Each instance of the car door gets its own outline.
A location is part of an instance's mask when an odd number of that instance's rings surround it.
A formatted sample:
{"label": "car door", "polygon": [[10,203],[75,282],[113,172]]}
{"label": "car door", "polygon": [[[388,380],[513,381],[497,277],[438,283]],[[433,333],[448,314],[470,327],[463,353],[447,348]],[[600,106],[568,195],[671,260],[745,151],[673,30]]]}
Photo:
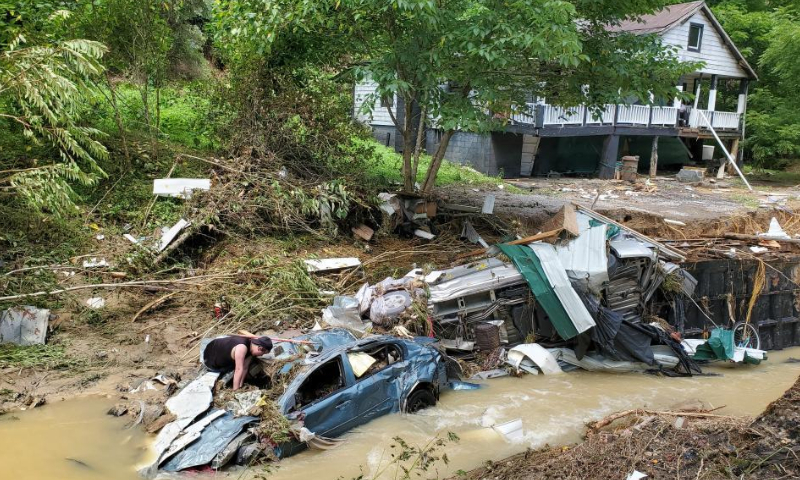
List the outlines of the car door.
{"label": "car door", "polygon": [[403,373],[408,363],[405,357],[405,353],[401,346],[388,341],[388,343],[377,348],[388,346],[397,350],[402,357],[395,362],[363,378],[357,379],[353,388],[355,391],[354,395],[358,400],[357,417],[354,422],[353,427],[366,423],[373,419],[399,409],[400,396],[399,379]]}
{"label": "car door", "polygon": [[[311,372],[297,390],[298,400],[306,428],[315,434],[328,437],[338,437],[349,429],[353,419],[356,415],[357,402],[353,399],[352,384],[346,374],[343,363],[344,357],[340,354],[320,365]],[[322,381],[331,379],[336,374],[340,379],[340,384],[318,384]]]}

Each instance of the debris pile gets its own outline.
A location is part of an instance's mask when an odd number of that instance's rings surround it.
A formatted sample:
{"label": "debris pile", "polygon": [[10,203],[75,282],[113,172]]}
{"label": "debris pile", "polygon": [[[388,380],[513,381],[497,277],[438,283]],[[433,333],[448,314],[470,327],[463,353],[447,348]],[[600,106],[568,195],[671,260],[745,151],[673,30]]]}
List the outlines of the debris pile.
{"label": "debris pile", "polygon": [[590,424],[583,442],[569,447],[547,447],[522,453],[497,462],[489,462],[483,466],[456,478],[472,480],[488,478],[505,480],[553,478],[596,479],[621,478],[744,478],[751,479],[774,478],[797,478],[800,473],[798,454],[800,383],[800,379],[782,397],[774,402],[754,421],[746,418],[721,415],[709,409],[674,407],[668,411],[632,410],[618,413]]}

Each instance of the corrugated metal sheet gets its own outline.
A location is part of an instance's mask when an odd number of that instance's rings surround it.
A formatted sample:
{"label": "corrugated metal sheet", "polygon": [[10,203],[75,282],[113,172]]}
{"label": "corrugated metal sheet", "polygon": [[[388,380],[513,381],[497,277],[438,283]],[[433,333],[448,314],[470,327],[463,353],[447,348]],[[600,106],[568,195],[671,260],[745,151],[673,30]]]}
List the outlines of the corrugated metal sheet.
{"label": "corrugated metal sheet", "polygon": [[502,265],[479,270],[430,287],[429,303],[433,304],[449,300],[473,293],[485,291],[522,282],[522,276],[519,271],[510,265],[502,264]]}
{"label": "corrugated metal sheet", "polygon": [[558,334],[564,339],[570,339],[594,326],[595,322],[572,287],[566,272],[557,255],[553,246],[548,244],[532,244],[528,246],[510,245],[502,244],[498,246],[502,252],[513,260],[516,267],[522,273],[538,303],[545,311]]}
{"label": "corrugated metal sheet", "polygon": [[573,278],[586,279],[591,290],[599,293],[604,283],[608,281],[608,261],[606,247],[606,224],[596,226],[585,229],[581,228],[581,235],[564,245],[556,246],[557,255],[569,275]]}

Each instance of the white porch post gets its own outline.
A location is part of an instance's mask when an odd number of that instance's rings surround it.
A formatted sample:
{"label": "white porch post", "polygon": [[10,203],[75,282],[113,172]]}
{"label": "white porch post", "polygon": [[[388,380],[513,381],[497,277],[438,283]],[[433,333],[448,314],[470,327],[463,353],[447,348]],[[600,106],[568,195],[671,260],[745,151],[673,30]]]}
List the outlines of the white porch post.
{"label": "white porch post", "polygon": [[708,104],[707,110],[711,111],[715,110],[717,91],[718,75],[712,75],[711,78],[711,87],[710,85]]}
{"label": "white porch post", "polygon": [[693,105],[693,109],[698,109],[701,90],[702,77],[702,73],[699,77],[694,80],[694,92],[695,96]]}
{"label": "white porch post", "polygon": [[[678,108],[681,106],[681,102],[679,98],[677,97],[676,96],[673,100],[673,106],[674,108]],[[682,92],[683,90],[683,85],[681,84],[682,85],[677,85],[676,87],[679,92]]]}
{"label": "white porch post", "polygon": [[741,79],[737,105],[737,113],[741,115],[745,113],[747,102],[749,80],[745,79]]}

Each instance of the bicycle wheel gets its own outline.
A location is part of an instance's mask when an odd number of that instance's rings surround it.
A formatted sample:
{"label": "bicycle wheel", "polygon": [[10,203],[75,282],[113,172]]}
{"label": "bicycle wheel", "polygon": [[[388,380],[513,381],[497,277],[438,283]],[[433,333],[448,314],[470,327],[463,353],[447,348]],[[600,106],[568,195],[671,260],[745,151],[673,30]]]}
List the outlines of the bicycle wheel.
{"label": "bicycle wheel", "polygon": [[738,322],[733,326],[735,346],[757,349],[761,350],[761,343],[757,328],[752,323]]}

